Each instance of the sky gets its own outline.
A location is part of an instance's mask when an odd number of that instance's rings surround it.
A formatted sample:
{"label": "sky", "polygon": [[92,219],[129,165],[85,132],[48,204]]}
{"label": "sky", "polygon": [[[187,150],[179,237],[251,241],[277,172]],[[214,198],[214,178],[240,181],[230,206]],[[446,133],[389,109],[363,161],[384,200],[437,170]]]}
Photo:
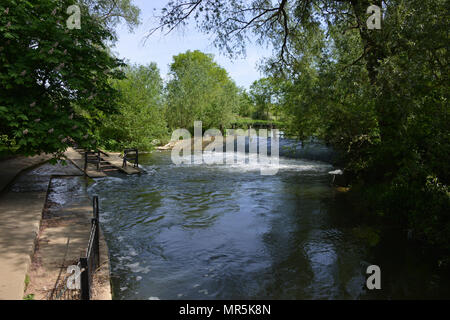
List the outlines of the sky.
{"label": "sky", "polygon": [[247,47],[247,52],[246,57],[231,60],[214,47],[212,43],[214,38],[209,35],[204,34],[196,30],[193,24],[181,30],[172,31],[168,36],[160,33],[152,36],[144,43],[145,38],[151,28],[157,25],[158,21],[152,16],[160,10],[167,1],[163,0],[135,0],[134,2],[141,10],[141,19],[142,23],[133,33],[129,33],[127,26],[124,24],[120,25],[117,30],[119,40],[113,50],[119,58],[124,58],[128,63],[145,64],[152,62],[156,62],[161,72],[161,76],[166,80],[169,67],[173,56],[188,51],[199,50],[203,52],[213,54],[216,62],[222,67],[226,69],[230,76],[238,86],[242,86],[248,89],[252,82],[264,76],[258,69],[257,64],[262,58],[271,56],[271,50],[265,47],[251,44]]}

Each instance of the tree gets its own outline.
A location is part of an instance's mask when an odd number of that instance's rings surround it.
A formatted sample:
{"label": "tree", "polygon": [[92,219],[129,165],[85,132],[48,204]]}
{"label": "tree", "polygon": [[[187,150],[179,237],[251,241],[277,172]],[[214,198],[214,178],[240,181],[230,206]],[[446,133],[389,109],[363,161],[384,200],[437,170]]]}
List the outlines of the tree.
{"label": "tree", "polygon": [[112,80],[112,85],[121,95],[119,103],[119,113],[110,115],[104,115],[103,125],[100,129],[100,136],[102,142],[108,150],[122,150],[125,148],[138,148],[142,150],[148,150],[152,149],[157,140],[164,139],[168,134],[167,126],[164,116],[163,83],[157,67],[154,62],[146,66],[130,66],[125,68],[124,72],[127,78],[120,80]]}
{"label": "tree", "polygon": [[240,116],[243,117],[251,117],[254,107],[252,99],[244,88],[239,88],[239,93],[238,91],[239,98],[238,109],[236,113]]}
{"label": "tree", "polygon": [[271,81],[271,79],[267,78],[264,78],[254,81],[250,88],[250,95],[255,106],[255,110],[253,118],[263,120],[270,120],[270,112],[272,108],[273,97],[274,93]]}
{"label": "tree", "polygon": [[[250,34],[256,36],[259,43],[271,42],[276,50],[276,56],[268,62],[269,67],[283,73],[289,71],[296,63],[296,56],[291,53],[297,49],[298,38],[304,38],[324,23],[329,27],[338,24],[342,27],[343,32],[348,29],[357,31],[361,46],[362,54],[353,63],[364,61],[367,72],[372,85],[377,85],[377,71],[381,61],[386,57],[386,49],[383,41],[390,32],[384,28],[375,32],[368,29],[366,22],[368,17],[367,8],[372,5],[378,5],[381,9],[383,1],[357,0],[280,0],[276,1],[254,0],[250,1],[182,0],[171,1],[162,10],[159,19],[159,25],[150,30],[150,34],[160,30],[170,30],[185,25],[190,17],[194,17],[197,21],[198,28],[204,32],[216,34],[215,44],[220,48],[226,50],[230,55],[245,53],[245,46]],[[380,124],[380,135],[387,135],[395,130],[388,129],[392,114],[385,114],[386,108],[381,107],[377,110]],[[405,1],[400,0],[389,1],[385,6],[386,11],[394,10]]]}
{"label": "tree", "polygon": [[[448,192],[450,169],[445,155],[450,152],[449,135],[448,80],[447,29],[444,14],[446,5],[444,1],[434,1],[425,3],[418,1],[392,1],[386,11],[383,24],[384,41],[379,41],[383,51],[376,63],[365,56],[365,44],[357,28],[348,30],[342,21],[326,28],[330,38],[325,37],[323,32],[307,33],[309,37],[291,41],[295,60],[289,75],[285,92],[285,109],[291,116],[291,127],[299,132],[303,138],[316,136],[332,144],[335,149],[340,151],[343,158],[342,164],[350,176],[352,185],[361,185],[361,194],[370,206],[371,210],[414,230],[417,236],[444,247],[450,247],[448,233],[450,229],[449,215],[450,197]],[[374,69],[368,68],[371,63]]]}
{"label": "tree", "polygon": [[[159,24],[150,30],[149,36],[159,30],[171,30],[186,25],[192,16],[197,22],[197,26],[201,31],[217,34],[214,43],[220,48],[225,49],[231,55],[245,53],[245,46],[250,34],[256,36],[259,43],[272,42],[277,50],[277,61],[283,67],[292,62],[290,39],[298,37],[302,29],[322,21],[329,23],[343,22],[350,28],[358,29],[367,49],[366,56],[376,57],[378,53],[374,34],[370,33],[365,22],[368,16],[366,12],[370,5],[382,6],[382,0],[371,1],[367,0],[279,0],[275,1],[257,0],[248,1],[240,0],[227,1],[205,0],[175,0],[169,2],[161,11],[159,18]],[[376,65],[370,65],[371,70]]]}
{"label": "tree", "polygon": [[133,0],[80,0],[81,4],[87,7],[91,15],[100,21],[111,33],[115,33],[115,28],[121,21],[125,22],[130,32],[134,30],[140,23],[140,9],[133,4]]}
{"label": "tree", "polygon": [[167,85],[168,103],[167,117],[170,128],[193,128],[194,121],[201,120],[204,128],[223,128],[229,125],[233,119],[233,110],[236,110],[238,104],[237,87],[229,77],[226,71],[214,62],[212,55],[208,55],[198,51],[188,51],[173,57],[173,62],[170,67],[170,75],[171,79]]}
{"label": "tree", "polygon": [[72,0],[57,1],[49,0],[24,1],[4,0],[0,5],[0,132],[2,138],[2,149],[27,155],[38,154],[42,152],[61,154],[72,143],[87,147],[95,145],[93,129],[98,123],[99,112],[110,113],[115,111],[117,92],[109,85],[109,78],[120,78],[122,74],[118,68],[122,65],[121,61],[110,56],[106,51],[106,42],[114,39],[110,32],[89,15],[86,11],[82,11],[81,29],[68,29],[66,22],[68,15],[65,10],[76,2]]}

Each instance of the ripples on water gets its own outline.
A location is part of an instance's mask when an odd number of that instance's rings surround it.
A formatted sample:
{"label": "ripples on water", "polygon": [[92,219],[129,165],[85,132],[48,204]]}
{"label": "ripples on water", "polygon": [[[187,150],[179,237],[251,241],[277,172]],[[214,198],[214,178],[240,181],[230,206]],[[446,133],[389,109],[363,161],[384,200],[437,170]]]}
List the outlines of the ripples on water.
{"label": "ripples on water", "polygon": [[224,165],[186,165],[176,166],[171,163],[169,152],[156,152],[140,160],[148,174],[137,176],[119,176],[98,179],[89,189],[89,193],[100,195],[101,221],[107,237],[110,250],[114,296],[120,299],[334,299],[350,299],[363,298],[367,293],[364,288],[366,267],[378,261],[368,261],[367,248],[351,235],[352,222],[342,222],[338,215],[345,214],[345,205],[337,205],[335,194],[329,184],[328,172],[333,167],[323,162],[281,158],[279,174],[272,176],[260,176],[259,167],[246,164]]}

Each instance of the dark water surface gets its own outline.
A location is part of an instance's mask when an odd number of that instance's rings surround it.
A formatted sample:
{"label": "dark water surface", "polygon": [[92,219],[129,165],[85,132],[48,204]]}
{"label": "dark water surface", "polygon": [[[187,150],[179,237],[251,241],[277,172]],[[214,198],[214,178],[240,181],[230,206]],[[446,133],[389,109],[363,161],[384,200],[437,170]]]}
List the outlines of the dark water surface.
{"label": "dark water surface", "polygon": [[[140,160],[148,174],[97,179],[89,188],[89,193],[99,195],[102,222],[110,250],[114,298],[119,299],[340,299],[449,297],[449,281],[442,276],[426,256],[410,246],[400,237],[382,241],[374,247],[358,235],[362,233],[348,203],[330,186],[329,172],[333,167],[327,163],[297,159],[281,159],[280,172],[273,176],[261,176],[257,166],[241,165],[190,165],[176,166],[172,164],[169,152],[156,152],[145,156]],[[370,293],[365,287],[367,265],[378,264],[382,272],[382,290]]]}

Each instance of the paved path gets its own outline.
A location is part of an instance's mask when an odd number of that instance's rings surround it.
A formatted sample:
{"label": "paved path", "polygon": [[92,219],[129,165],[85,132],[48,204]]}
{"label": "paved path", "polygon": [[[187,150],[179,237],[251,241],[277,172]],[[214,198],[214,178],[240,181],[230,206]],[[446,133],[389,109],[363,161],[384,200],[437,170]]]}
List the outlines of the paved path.
{"label": "paved path", "polygon": [[[0,299],[22,299],[24,290],[25,278],[29,268],[36,238],[39,228],[49,183],[53,174],[72,175],[79,175],[80,172],[72,167],[47,165],[51,170],[46,171],[39,167],[27,172],[23,172],[27,168],[35,166],[49,159],[49,156],[38,156],[40,157],[11,159],[0,163],[0,173],[3,189],[0,196]],[[19,172],[21,176],[14,179]]]}
{"label": "paved path", "polygon": [[35,237],[38,231],[41,214],[44,204],[48,181],[40,181],[33,191],[32,187],[25,195],[14,191],[13,188],[8,188],[14,179],[19,173],[28,168],[36,166],[52,158],[47,155],[42,155],[33,157],[18,157],[6,160],[0,162],[0,265],[1,269],[0,276],[0,299],[21,299],[23,294],[23,289],[25,277],[30,260],[30,254],[33,250]]}
{"label": "paved path", "polygon": [[[24,297],[25,277],[29,274],[32,257],[35,251],[35,245],[39,231],[50,182],[53,176],[80,176],[84,174],[72,165],[59,165],[42,164],[52,157],[47,155],[26,158],[22,157],[0,161],[0,300],[20,300]],[[69,214],[80,222],[85,218],[82,224],[69,223],[58,235],[45,234],[51,240],[49,244],[43,245],[44,261],[48,261],[53,265],[54,257],[58,257],[58,263],[64,262],[60,259],[65,249],[58,250],[57,244],[61,238],[65,240],[69,234],[73,238],[71,247],[77,256],[87,247],[87,239],[89,235],[90,217],[92,210],[86,195],[83,200],[76,203],[78,199],[73,199],[73,205],[62,210],[63,214]],[[101,243],[102,261],[105,267],[101,275],[105,282],[96,298],[100,299],[111,299],[109,283],[109,269],[106,244],[102,236]],[[47,229],[55,232],[57,228]],[[70,254],[68,258],[72,258],[75,256]],[[40,273],[35,279],[41,277]]]}
{"label": "paved path", "polygon": [[[80,256],[85,256],[91,228],[91,218],[93,217],[92,202],[87,193],[83,177],[58,177],[51,180],[46,208],[45,208],[35,251],[33,256],[32,263],[29,273],[30,281],[25,294],[33,294],[35,300],[56,299],[73,299],[71,292],[65,290],[68,277],[67,268],[72,265],[76,265]],[[95,273],[92,300],[111,300],[111,290],[109,280],[109,263],[107,247],[101,232],[100,243],[100,262],[101,268]]]}
{"label": "paved path", "polygon": [[[60,208],[56,220],[65,223],[56,225],[42,229],[41,221],[54,222],[54,219],[41,220],[51,180],[55,176],[84,176],[82,172],[68,161],[68,165],[52,165],[43,163],[52,158],[49,154],[32,157],[21,157],[0,161],[0,300],[22,300],[24,295],[26,275],[30,275],[32,258],[35,254],[35,246],[37,242],[42,248],[41,253],[43,271],[51,276],[54,284],[55,266],[72,259],[78,259],[86,249],[89,235],[92,206],[85,192],[78,197],[73,197],[73,190],[68,190],[62,193],[71,200],[71,205]],[[111,299],[111,291],[109,283],[109,261],[106,243],[102,234],[100,243],[102,267],[97,277],[100,284],[93,298],[100,299]],[[62,259],[67,250],[59,245],[61,241],[65,243],[69,236],[71,239],[70,252],[67,256],[67,260]],[[39,280],[45,275],[34,272],[34,280]],[[41,227],[42,234],[47,242],[41,242],[42,238],[37,238]]]}

